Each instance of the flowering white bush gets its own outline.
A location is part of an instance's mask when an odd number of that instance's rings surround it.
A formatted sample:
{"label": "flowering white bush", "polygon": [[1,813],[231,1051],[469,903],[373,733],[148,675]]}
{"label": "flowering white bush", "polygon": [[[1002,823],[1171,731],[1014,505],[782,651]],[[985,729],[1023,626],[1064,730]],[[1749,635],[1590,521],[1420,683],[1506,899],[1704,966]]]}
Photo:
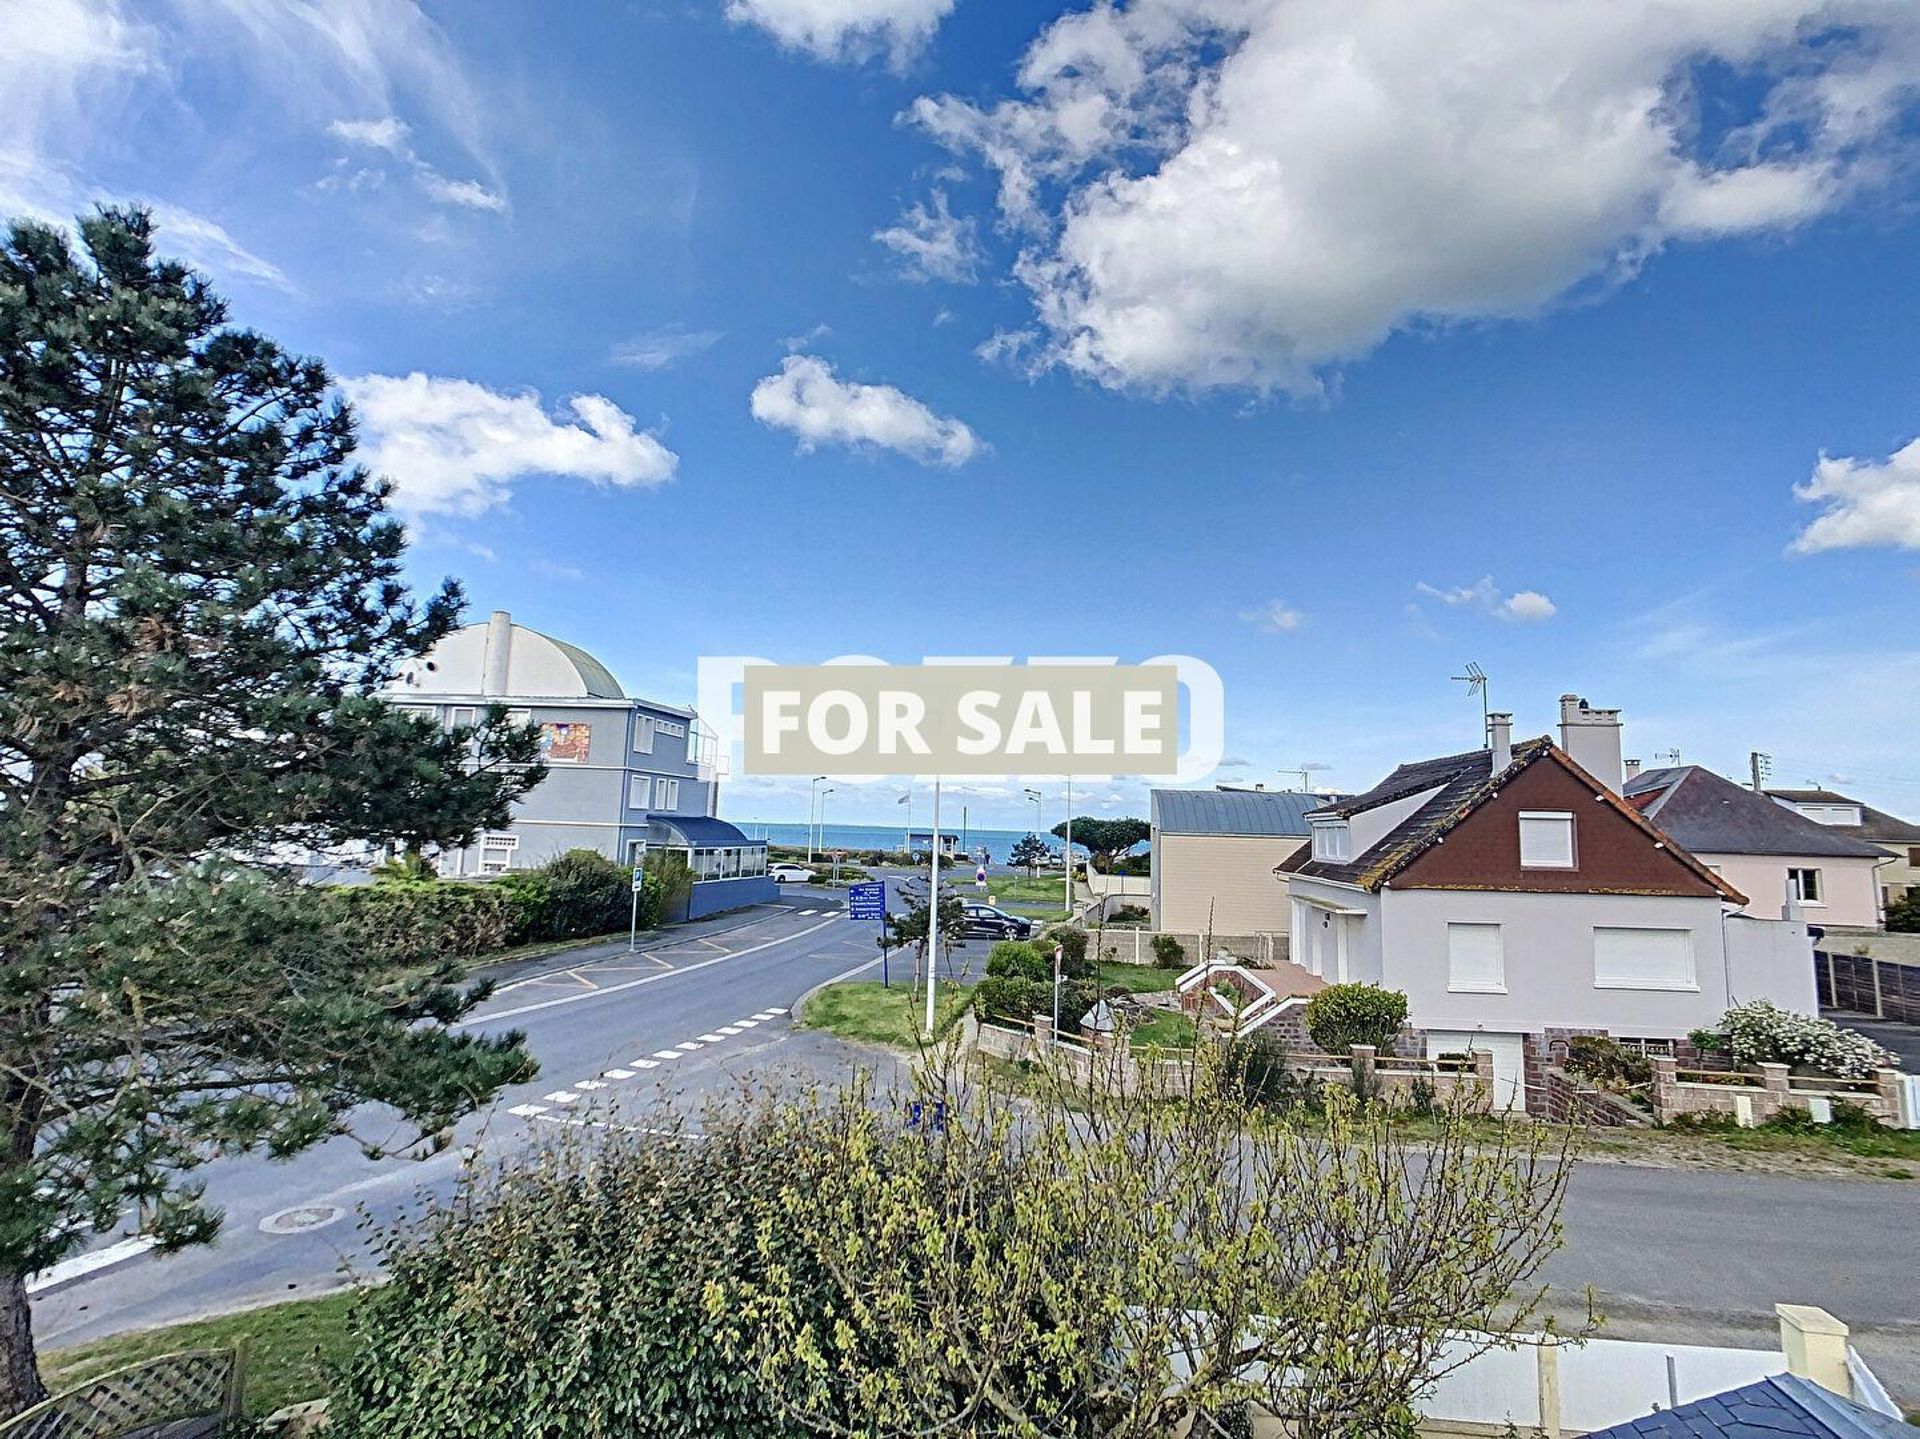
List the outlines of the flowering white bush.
{"label": "flowering white bush", "polygon": [[1839,1027],[1827,1019],[1786,1011],[1763,999],[1728,1009],[1718,1029],[1730,1056],[1742,1064],[1775,1063],[1813,1068],[1841,1078],[1867,1078],[1878,1068],[1899,1064],[1898,1058],[1885,1052],[1867,1036]]}

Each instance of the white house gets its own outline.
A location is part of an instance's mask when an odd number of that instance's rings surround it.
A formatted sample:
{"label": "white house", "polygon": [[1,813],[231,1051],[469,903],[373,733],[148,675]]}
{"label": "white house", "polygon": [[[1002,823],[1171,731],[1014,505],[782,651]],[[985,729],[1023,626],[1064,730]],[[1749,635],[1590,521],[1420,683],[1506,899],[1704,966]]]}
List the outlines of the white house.
{"label": "white house", "polygon": [[1564,696],[1561,745],[1544,737],[1513,745],[1510,715],[1490,716],[1488,748],[1401,766],[1372,790],[1310,814],[1312,848],[1281,866],[1291,890],[1291,959],[1329,982],[1366,981],[1406,992],[1411,1024],[1428,1054],[1491,1049],[1500,1099],[1516,1107],[1538,1099],[1541,1072],[1568,1033],[1601,1032],[1662,1052],[1736,1003],[1762,997],[1803,1013],[1816,1011],[1810,945],[1805,924],[1741,916],[1747,897],[1660,831],[1622,797],[1618,715]]}

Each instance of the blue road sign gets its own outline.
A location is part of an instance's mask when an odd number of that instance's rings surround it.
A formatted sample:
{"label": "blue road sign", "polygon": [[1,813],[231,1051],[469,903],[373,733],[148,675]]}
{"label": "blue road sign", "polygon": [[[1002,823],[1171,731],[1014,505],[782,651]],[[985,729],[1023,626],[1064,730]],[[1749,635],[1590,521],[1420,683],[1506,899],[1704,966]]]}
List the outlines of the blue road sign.
{"label": "blue road sign", "polygon": [[853,920],[875,921],[884,919],[886,911],[885,887],[883,882],[851,884],[848,890],[848,917]]}

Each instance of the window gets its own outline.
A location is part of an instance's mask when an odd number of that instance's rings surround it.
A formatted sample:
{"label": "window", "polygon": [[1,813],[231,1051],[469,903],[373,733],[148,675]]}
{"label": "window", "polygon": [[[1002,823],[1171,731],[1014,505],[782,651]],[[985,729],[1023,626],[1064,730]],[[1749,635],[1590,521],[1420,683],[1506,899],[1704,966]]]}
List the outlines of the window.
{"label": "window", "polygon": [[1520,865],[1524,868],[1575,869],[1574,817],[1571,813],[1522,811],[1519,816]]}
{"label": "window", "polygon": [[1789,896],[1794,900],[1804,904],[1821,904],[1820,871],[1814,868],[1788,868],[1787,873],[1787,885]]}
{"label": "window", "polygon": [[1335,823],[1312,823],[1313,856],[1314,860],[1341,862],[1350,859],[1350,827],[1343,821]]}
{"label": "window", "polygon": [[1908,849],[1908,866],[1914,868],[1920,868],[1920,847],[1913,847]]}
{"label": "window", "polygon": [[676,738],[685,737],[685,725],[672,721],[656,719],[651,721],[653,729],[662,736]]}
{"label": "window", "polygon": [[643,810],[647,808],[650,800],[651,784],[650,777],[643,775],[636,775],[631,778],[630,783],[629,808]]}
{"label": "window", "polygon": [[498,874],[506,872],[510,867],[513,854],[518,844],[518,837],[507,834],[487,834],[482,836],[479,860],[479,872],[483,874]]}
{"label": "window", "polygon": [[1448,954],[1448,988],[1450,992],[1506,994],[1500,925],[1492,923],[1448,923],[1447,928]]}
{"label": "window", "polygon": [[1656,990],[1698,990],[1695,978],[1692,931],[1684,929],[1598,927],[1594,929],[1594,983],[1597,988]]}
{"label": "window", "polygon": [[678,807],[680,782],[676,779],[661,777],[656,780],[654,785],[655,793],[654,802],[657,809],[664,811],[672,811]]}
{"label": "window", "polygon": [[649,716],[635,716],[633,740],[633,748],[636,753],[652,753],[654,743],[655,723]]}

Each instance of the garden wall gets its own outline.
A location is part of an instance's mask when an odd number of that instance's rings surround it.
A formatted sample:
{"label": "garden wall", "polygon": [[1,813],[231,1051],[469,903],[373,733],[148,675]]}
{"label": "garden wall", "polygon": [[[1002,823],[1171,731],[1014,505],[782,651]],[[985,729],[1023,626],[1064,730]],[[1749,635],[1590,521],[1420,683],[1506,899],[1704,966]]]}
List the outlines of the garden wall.
{"label": "garden wall", "polygon": [[1663,1123],[1685,1115],[1722,1115],[1744,1128],[1763,1124],[1784,1112],[1796,1109],[1816,1114],[1837,1101],[1861,1108],[1884,1125],[1903,1126],[1911,1117],[1904,1112],[1900,1071],[1880,1068],[1872,1079],[1851,1080],[1791,1074],[1787,1065],[1762,1062],[1748,1071],[1681,1070],[1673,1058],[1652,1056],[1654,1116]]}

